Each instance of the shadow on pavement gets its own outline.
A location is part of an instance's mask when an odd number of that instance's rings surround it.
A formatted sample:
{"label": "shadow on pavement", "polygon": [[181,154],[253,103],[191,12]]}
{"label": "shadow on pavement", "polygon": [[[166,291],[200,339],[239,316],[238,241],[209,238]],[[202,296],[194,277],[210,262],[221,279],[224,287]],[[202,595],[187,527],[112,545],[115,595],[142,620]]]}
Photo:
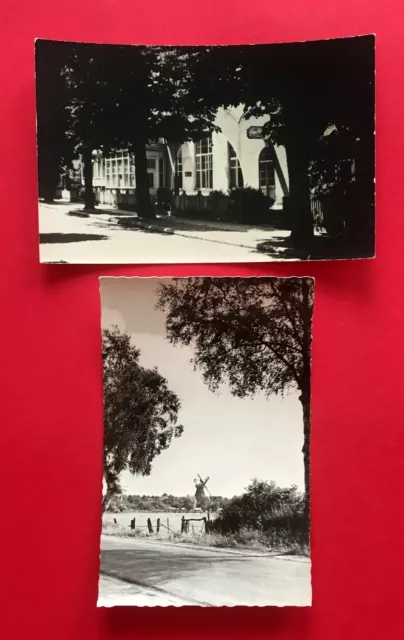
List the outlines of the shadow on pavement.
{"label": "shadow on pavement", "polygon": [[324,260],[347,259],[354,259],[371,257],[358,247],[350,245],[343,236],[335,237],[324,235],[320,235],[314,237],[309,247],[304,250],[299,250],[290,245],[290,239],[280,236],[274,236],[269,239],[258,240],[257,244],[256,251],[275,258],[285,260]]}
{"label": "shadow on pavement", "polygon": [[102,550],[100,572],[103,574],[134,582],[152,585],[161,584],[167,581],[195,574],[197,570],[204,568],[208,569],[213,565],[217,566],[224,563],[241,563],[246,561],[245,557],[231,556],[226,557],[208,556],[198,556],[183,549],[181,555],[169,553],[163,554],[156,550]]}
{"label": "shadow on pavement", "polygon": [[94,234],[77,233],[40,233],[40,244],[59,244],[70,243],[105,240],[109,237],[105,235]]}

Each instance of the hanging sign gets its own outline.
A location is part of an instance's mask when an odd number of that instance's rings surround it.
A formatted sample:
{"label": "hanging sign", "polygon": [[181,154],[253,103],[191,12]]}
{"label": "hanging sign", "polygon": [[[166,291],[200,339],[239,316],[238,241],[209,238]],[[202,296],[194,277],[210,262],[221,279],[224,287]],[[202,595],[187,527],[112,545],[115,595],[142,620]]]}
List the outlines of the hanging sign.
{"label": "hanging sign", "polygon": [[262,126],[252,126],[247,129],[247,137],[250,139],[262,139],[264,136],[264,127]]}

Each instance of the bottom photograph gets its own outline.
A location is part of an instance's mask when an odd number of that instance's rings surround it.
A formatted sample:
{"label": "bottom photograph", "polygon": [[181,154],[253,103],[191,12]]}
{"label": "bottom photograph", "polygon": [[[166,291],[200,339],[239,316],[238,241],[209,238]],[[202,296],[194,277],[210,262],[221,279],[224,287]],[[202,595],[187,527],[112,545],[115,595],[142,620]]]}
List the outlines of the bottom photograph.
{"label": "bottom photograph", "polygon": [[224,277],[170,278],[108,277],[100,279],[104,402],[104,472],[102,496],[102,525],[98,606],[310,606],[312,601],[310,547],[310,442],[311,354],[314,281],[309,278],[248,278]]}

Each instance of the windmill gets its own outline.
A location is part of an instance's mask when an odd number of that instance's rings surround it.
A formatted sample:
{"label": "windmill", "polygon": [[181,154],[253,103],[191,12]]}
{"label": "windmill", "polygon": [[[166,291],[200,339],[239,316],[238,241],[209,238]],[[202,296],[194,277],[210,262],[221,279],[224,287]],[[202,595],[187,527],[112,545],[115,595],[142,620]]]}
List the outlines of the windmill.
{"label": "windmill", "polygon": [[206,485],[210,478],[208,477],[203,481],[201,476],[199,475],[201,474],[197,474],[200,481],[203,485],[203,487],[208,493],[211,498],[212,496],[209,490]]}
{"label": "windmill", "polygon": [[196,488],[194,500],[195,500],[195,507],[200,508],[204,510],[209,510],[209,506],[210,500],[205,494],[205,489],[208,493],[210,498],[212,497],[210,492],[206,485],[209,480],[208,476],[204,481],[199,473],[198,475],[199,480],[197,479],[194,480],[195,486]]}

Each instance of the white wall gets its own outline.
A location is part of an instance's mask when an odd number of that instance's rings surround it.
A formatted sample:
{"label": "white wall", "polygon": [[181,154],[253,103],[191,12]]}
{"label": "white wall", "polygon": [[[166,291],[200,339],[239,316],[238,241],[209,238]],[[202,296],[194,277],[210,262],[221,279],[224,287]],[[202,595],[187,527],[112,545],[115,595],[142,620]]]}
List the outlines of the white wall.
{"label": "white wall", "polygon": [[[183,190],[188,193],[194,191],[196,182],[195,159],[195,146],[193,142],[189,142],[182,145],[182,155],[183,177]],[[190,173],[190,176],[186,176],[186,173]]]}
{"label": "white wall", "polygon": [[[248,128],[252,126],[262,126],[268,122],[268,116],[263,116],[246,120],[243,118],[241,106],[236,108],[231,108],[226,111],[223,109],[219,110],[218,115],[217,122],[220,127],[233,146],[239,158],[241,168],[243,173],[244,185],[259,189],[259,156],[265,145],[264,140],[254,139],[249,139],[247,135]],[[283,175],[286,185],[288,185],[288,176],[286,152],[285,148],[281,146],[274,146],[274,151],[278,159],[279,164],[279,168]],[[283,195],[288,195],[283,192],[279,176],[275,171],[276,195],[276,200],[277,204],[281,204]]]}
{"label": "white wall", "polygon": [[[268,121],[268,115],[248,120],[243,119],[243,106],[238,106],[227,109],[219,108],[215,123],[221,129],[221,133],[212,133],[213,149],[213,190],[228,191],[230,177],[228,157],[228,141],[232,145],[239,159],[245,186],[259,188],[259,156],[265,145],[262,140],[249,139],[246,132],[250,126],[262,126]],[[196,188],[195,145],[192,141],[182,144],[183,178],[182,182],[184,191],[188,193],[194,193]],[[147,157],[157,159],[164,156],[165,168],[165,176],[170,176],[171,170],[168,155],[162,145],[154,145],[147,150]],[[276,146],[274,148],[279,164],[278,169],[282,174],[288,189],[288,176],[286,152],[284,147]],[[281,206],[283,196],[288,194],[284,192],[279,175],[276,170],[275,174],[276,206]],[[105,186],[105,177],[94,178],[94,186]],[[156,162],[155,183],[156,187],[158,182],[158,166]]]}
{"label": "white wall", "polygon": [[[239,159],[245,186],[250,186],[254,188],[259,188],[259,156],[265,145],[262,140],[251,139],[247,138],[247,131],[250,126],[262,126],[268,121],[268,116],[247,120],[243,119],[243,107],[239,106],[226,110],[222,108],[218,110],[215,124],[221,129],[221,133],[212,133],[213,149],[213,189],[227,191],[229,187],[228,141],[232,145]],[[194,192],[196,183],[195,166],[195,154],[194,143],[185,143],[182,147],[183,161],[183,189],[188,193]],[[279,168],[283,175],[284,181],[288,187],[288,177],[286,153],[284,147],[275,146],[274,150],[278,159]],[[277,172],[275,172],[276,198],[276,207],[281,205],[283,196],[287,194],[283,191],[281,181]],[[191,172],[191,177],[185,177],[185,172]]]}

